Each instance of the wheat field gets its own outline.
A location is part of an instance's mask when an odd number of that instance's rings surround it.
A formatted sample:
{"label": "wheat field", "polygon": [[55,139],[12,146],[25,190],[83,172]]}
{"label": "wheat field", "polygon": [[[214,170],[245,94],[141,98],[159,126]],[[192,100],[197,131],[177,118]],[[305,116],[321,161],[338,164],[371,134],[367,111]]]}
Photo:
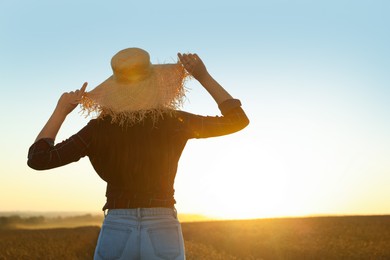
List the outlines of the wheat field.
{"label": "wheat field", "polygon": [[[217,260],[246,259],[250,260],[255,259],[390,259],[390,216],[354,216],[350,217],[322,217],[248,220],[203,222],[186,223],[182,224],[187,259],[208,259]],[[100,227],[79,227],[72,228],[40,229],[36,230],[6,229],[0,230],[0,259],[92,259],[95,245]]]}

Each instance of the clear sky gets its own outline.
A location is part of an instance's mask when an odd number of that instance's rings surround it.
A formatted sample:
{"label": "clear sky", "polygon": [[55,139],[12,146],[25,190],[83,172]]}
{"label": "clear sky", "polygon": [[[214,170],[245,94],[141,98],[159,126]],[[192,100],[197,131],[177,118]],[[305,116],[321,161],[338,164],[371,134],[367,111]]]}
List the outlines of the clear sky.
{"label": "clear sky", "polygon": [[[240,99],[251,121],[247,128],[236,134],[219,138],[189,141],[181,159],[175,185],[178,211],[182,213],[198,213],[216,217],[237,218],[326,214],[390,214],[390,15],[390,2],[385,0],[337,0],[311,1],[307,0],[239,1],[85,1],[28,1],[8,0],[0,3],[0,80],[1,96],[0,211],[26,210],[39,211],[99,211],[105,202],[105,184],[94,172],[87,158],[61,168],[39,173],[26,166],[27,150],[50,115],[61,93],[78,88],[87,80],[91,89],[111,75],[110,59],[119,50],[129,47],[141,47],[149,52],[153,63],[176,61],[176,52],[197,52],[204,61],[212,75],[235,97]],[[218,115],[219,111],[213,100],[197,82],[192,81],[187,84],[189,90],[183,110],[205,115]],[[89,119],[80,115],[77,108],[67,119],[58,136],[57,142],[67,138],[85,125]]]}

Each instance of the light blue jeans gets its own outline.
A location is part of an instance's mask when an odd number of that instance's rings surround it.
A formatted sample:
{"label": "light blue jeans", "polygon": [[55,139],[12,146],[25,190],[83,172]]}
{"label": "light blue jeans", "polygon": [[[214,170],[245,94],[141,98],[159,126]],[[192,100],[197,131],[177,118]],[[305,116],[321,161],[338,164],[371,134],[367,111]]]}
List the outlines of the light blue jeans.
{"label": "light blue jeans", "polygon": [[177,218],[177,213],[175,209],[167,208],[140,208],[136,209],[110,209],[104,220],[97,243],[94,256],[94,260],[123,259],[145,259],[149,260],[158,259],[181,260],[185,259],[184,243],[180,224]]}

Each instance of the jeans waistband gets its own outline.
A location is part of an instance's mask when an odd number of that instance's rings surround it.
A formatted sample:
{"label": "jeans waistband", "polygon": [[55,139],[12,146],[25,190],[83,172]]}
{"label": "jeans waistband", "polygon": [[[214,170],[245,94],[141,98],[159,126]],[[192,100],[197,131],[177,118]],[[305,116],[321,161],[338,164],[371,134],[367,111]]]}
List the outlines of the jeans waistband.
{"label": "jeans waistband", "polygon": [[169,215],[173,215],[177,218],[177,212],[175,208],[167,208],[158,207],[154,208],[142,208],[122,209],[108,209],[108,210],[107,214],[118,215],[127,215],[139,217],[150,216]]}
{"label": "jeans waistband", "polygon": [[126,209],[147,208],[170,208],[174,207],[175,202],[176,202],[173,197],[164,199],[156,198],[143,198],[145,199],[139,198],[128,199],[124,198],[119,199],[111,198],[107,198],[107,201],[103,208],[103,211],[107,209]]}

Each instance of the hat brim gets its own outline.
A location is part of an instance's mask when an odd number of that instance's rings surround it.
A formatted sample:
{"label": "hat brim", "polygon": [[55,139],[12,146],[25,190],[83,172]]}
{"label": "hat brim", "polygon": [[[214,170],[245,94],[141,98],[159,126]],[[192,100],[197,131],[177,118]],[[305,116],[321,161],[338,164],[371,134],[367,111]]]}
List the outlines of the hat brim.
{"label": "hat brim", "polygon": [[147,78],[140,81],[128,82],[117,80],[114,75],[111,76],[92,90],[86,93],[82,100],[82,107],[89,112],[105,113],[114,116],[121,114],[130,114],[142,111],[146,112],[151,111],[172,109],[176,109],[182,104],[182,100],[185,95],[184,81],[188,74],[180,63],[175,64],[160,64],[151,66],[151,73]]}

